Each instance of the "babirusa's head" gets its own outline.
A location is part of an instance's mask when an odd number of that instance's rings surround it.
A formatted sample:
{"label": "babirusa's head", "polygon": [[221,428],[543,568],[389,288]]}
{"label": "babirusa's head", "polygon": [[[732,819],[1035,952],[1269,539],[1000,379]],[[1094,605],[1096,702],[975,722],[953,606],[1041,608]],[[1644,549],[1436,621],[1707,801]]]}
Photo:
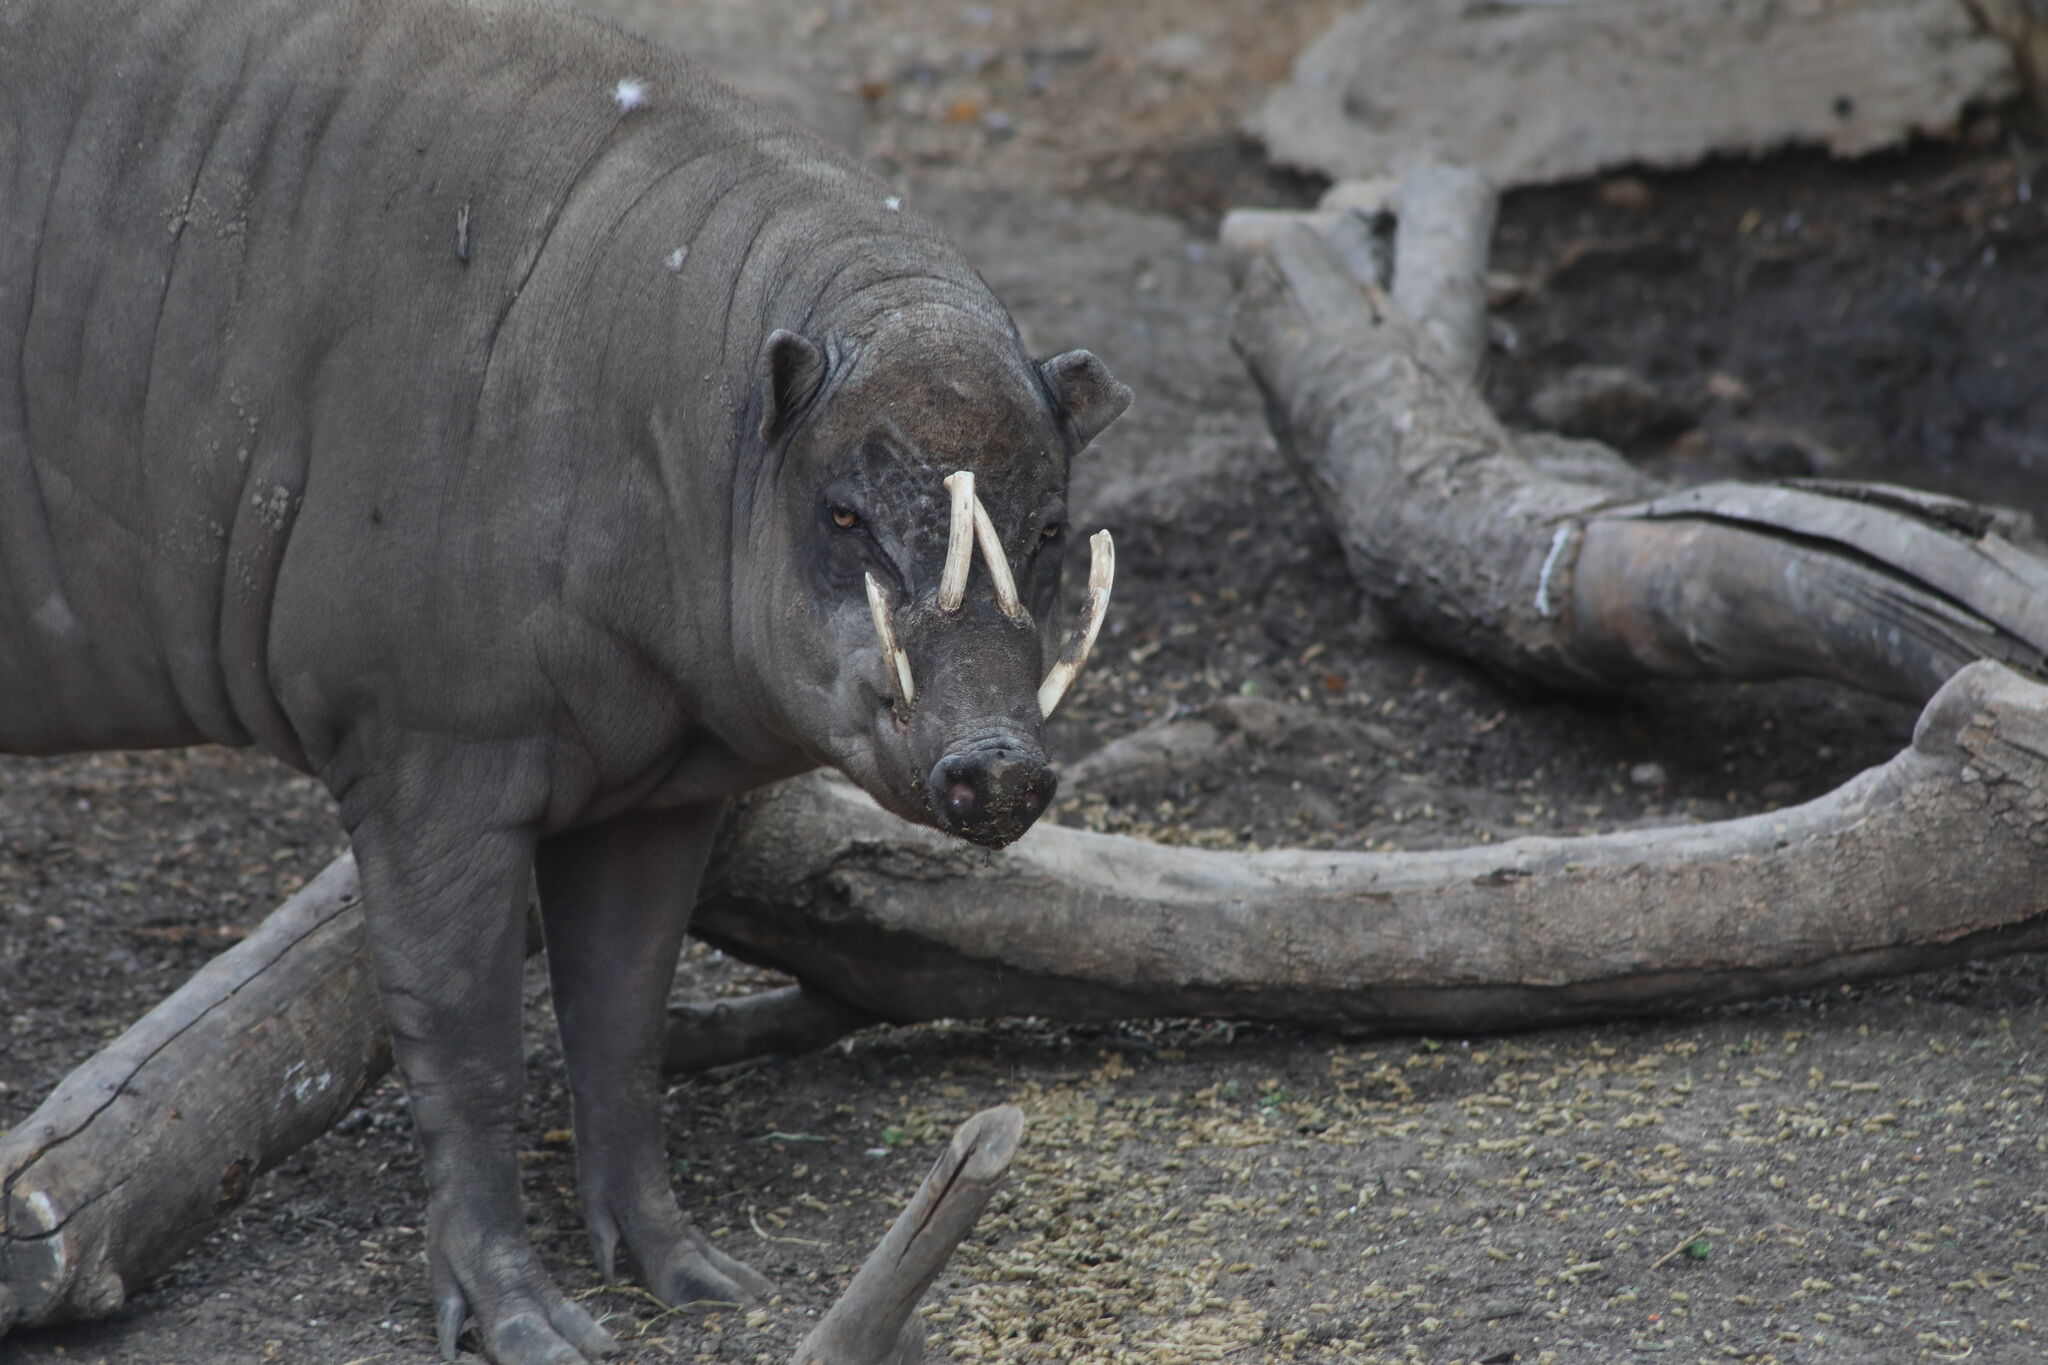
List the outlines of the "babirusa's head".
{"label": "babirusa's head", "polygon": [[779,727],[816,759],[841,769],[890,811],[988,847],[1003,847],[1024,833],[1052,800],[1057,780],[1044,751],[1042,729],[1085,663],[1108,610],[1115,558],[1107,530],[1088,538],[1089,582],[1079,620],[1066,632],[1059,629],[1060,575],[1073,535],[1066,517],[1068,477],[1074,456],[1128,405],[1131,394],[1086,350],[1033,362],[1009,333],[939,321],[850,342],[777,331],[762,350],[760,435],[766,482],[747,518],[752,542],[738,547],[746,571],[738,636],[761,665],[756,673]]}

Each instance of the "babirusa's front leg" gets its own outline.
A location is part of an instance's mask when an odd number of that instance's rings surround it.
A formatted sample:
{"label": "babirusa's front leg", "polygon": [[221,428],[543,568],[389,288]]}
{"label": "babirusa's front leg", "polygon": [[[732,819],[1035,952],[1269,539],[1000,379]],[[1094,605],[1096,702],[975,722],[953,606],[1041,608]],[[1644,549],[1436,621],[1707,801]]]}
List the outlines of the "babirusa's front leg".
{"label": "babirusa's front leg", "polygon": [[343,799],[362,879],[365,913],[380,992],[422,1146],[429,1191],[428,1252],[442,1353],[452,1360],[465,1320],[476,1319],[486,1355],[500,1365],[578,1365],[614,1350],[610,1335],[554,1285],[530,1243],[523,1214],[514,1133],[522,1093],[521,978],[534,838],[525,831],[462,816],[418,798],[450,787],[415,773],[369,792],[361,782]]}

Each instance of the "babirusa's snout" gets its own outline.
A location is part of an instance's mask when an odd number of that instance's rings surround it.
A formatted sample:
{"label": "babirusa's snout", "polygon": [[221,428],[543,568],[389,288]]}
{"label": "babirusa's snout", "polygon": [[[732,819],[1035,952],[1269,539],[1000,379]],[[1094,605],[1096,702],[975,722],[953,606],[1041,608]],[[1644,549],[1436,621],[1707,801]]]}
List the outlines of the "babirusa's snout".
{"label": "babirusa's snout", "polygon": [[1039,747],[1010,735],[981,740],[947,755],[934,766],[928,784],[932,808],[949,832],[984,847],[1001,848],[1019,838],[1049,805],[1057,786],[1057,777]]}
{"label": "babirusa's snout", "polygon": [[1050,718],[1089,656],[1107,612],[1114,578],[1114,544],[1106,528],[1090,538],[1091,563],[1089,583],[1083,614],[1060,657],[1048,672],[1040,687],[1038,697],[1041,715]]}

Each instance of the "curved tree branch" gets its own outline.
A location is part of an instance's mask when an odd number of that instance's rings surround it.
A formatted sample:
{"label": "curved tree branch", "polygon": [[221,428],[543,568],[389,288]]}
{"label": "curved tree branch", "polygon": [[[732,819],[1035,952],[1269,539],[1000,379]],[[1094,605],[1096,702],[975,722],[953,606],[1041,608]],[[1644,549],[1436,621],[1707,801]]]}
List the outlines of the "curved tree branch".
{"label": "curved tree branch", "polygon": [[[1779,486],[1718,484],[1643,500],[1643,479],[1605,448],[1585,443],[1573,477],[1558,477],[1527,457],[1472,386],[1477,359],[1468,339],[1483,332],[1483,294],[1470,286],[1492,225],[1492,202],[1467,175],[1436,171],[1404,181],[1392,297],[1354,272],[1342,227],[1267,227],[1240,294],[1233,341],[1266,396],[1270,425],[1324,504],[1359,583],[1385,613],[1424,640],[1508,675],[1570,690],[1610,690],[1657,678],[1750,680],[1806,675],[1917,703],[1972,659],[1993,658],[2037,674],[2048,670],[2048,566],[2017,515],[1886,486],[1810,481]],[[1406,276],[1415,244],[1429,243],[1420,278]]]}

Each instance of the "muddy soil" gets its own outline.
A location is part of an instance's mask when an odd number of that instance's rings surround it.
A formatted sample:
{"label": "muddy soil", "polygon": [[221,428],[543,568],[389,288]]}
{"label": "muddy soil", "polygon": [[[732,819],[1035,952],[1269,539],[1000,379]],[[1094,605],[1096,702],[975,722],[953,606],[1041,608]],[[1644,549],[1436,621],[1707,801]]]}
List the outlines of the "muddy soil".
{"label": "muddy soil", "polygon": [[[954,1123],[988,1102],[1022,1103],[1033,1127],[1013,1183],[933,1296],[930,1335],[961,1361],[2039,1360],[2048,1328],[2048,996],[2034,958],[1700,1014],[1504,1037],[1367,1039],[1205,1022],[1060,1029],[1030,1021],[873,1031],[827,1051],[680,1083],[671,1094],[676,1179],[712,1236],[777,1279],[781,1297],[755,1309],[678,1315],[593,1274],[575,1215],[565,1093],[542,980],[529,981],[532,1097],[523,1160],[536,1238],[571,1290],[608,1315],[633,1361],[781,1361],[893,1215]],[[1063,795],[1054,819],[1178,842],[1398,849],[1726,816],[1804,800],[1898,749],[1912,712],[1812,685],[1650,689],[1617,703],[1526,694],[1388,634],[1364,605],[1312,503],[1271,445],[1255,395],[1227,346],[1230,281],[1212,234],[1231,203],[1305,203],[1320,187],[1273,170],[1233,133],[1237,118],[1338,4],[1144,3],[735,0],[589,0],[628,26],[698,50],[872,156],[919,208],[964,241],[1039,349],[1094,346],[1140,398],[1076,476],[1077,522],[1116,529],[1121,575],[1106,645],[1054,730],[1060,757],[1075,761],[1142,725],[1208,716],[1232,736],[1215,762],[1176,772],[1101,769]],[[1496,244],[1507,300],[1489,393],[1513,421],[1574,366],[1625,365],[1655,386],[1667,417],[1630,436],[1630,453],[1667,478],[1829,473],[1912,482],[2048,512],[2048,182],[2039,123],[2004,109],[1975,118],[1965,139],[1842,166],[1808,154],[1511,195]],[[198,752],[0,763],[0,1124],[20,1119],[58,1078],[339,851],[325,794],[253,755]],[[424,1195],[399,1093],[386,1083],[333,1132],[260,1181],[250,1204],[114,1321],[0,1340],[5,1361],[418,1363],[434,1359],[419,1230]],[[740,993],[776,978],[693,948],[678,994]]]}

